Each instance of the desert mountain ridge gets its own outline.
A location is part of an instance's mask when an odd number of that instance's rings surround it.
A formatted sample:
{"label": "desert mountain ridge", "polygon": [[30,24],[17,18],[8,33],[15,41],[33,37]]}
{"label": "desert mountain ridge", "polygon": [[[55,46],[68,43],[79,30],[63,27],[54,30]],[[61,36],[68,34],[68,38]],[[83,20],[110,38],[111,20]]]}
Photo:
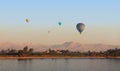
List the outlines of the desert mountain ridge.
{"label": "desert mountain ridge", "polygon": [[50,49],[59,50],[63,50],[78,51],[90,51],[88,50],[93,51],[104,51],[110,49],[120,48],[120,46],[119,45],[115,45],[101,44],[83,44],[76,42],[71,41],[69,42],[65,42],[61,44],[50,45],[40,44],[36,43],[38,44],[26,44],[14,43],[6,42],[2,43],[4,42],[0,43],[0,50],[3,49],[9,49],[7,48],[12,49],[21,49],[26,46],[30,47],[28,48],[33,48],[35,52],[36,51],[44,51]]}

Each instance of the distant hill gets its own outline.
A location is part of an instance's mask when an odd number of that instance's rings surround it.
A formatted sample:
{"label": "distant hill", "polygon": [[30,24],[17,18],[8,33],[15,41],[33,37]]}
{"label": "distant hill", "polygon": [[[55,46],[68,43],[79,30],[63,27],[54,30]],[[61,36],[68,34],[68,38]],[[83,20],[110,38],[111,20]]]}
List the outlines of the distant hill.
{"label": "distant hill", "polygon": [[[65,42],[62,44],[50,45],[36,44],[27,44],[28,47],[30,48],[34,48],[35,51],[44,51],[49,49],[50,47],[50,49],[59,50],[63,50],[78,51],[83,51],[81,52],[85,51],[89,51],[87,50],[94,51],[104,51],[110,49],[120,48],[120,46],[116,45],[112,45],[98,44],[81,44],[77,42]],[[26,44],[20,44],[5,42],[7,43],[0,43],[0,49],[9,49],[7,48],[14,49],[22,49],[25,45],[26,47]]]}

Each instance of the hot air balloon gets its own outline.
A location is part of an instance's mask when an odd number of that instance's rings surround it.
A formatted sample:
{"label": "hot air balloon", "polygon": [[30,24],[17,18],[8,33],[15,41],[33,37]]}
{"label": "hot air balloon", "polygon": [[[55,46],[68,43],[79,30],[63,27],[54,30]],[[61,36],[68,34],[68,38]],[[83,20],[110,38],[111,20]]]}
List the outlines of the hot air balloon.
{"label": "hot air balloon", "polygon": [[58,25],[61,26],[62,24],[62,22],[58,22]]}
{"label": "hot air balloon", "polygon": [[26,18],[26,22],[29,23],[30,21],[30,19],[28,18]]}
{"label": "hot air balloon", "polygon": [[49,33],[52,31],[48,30],[48,34]]}
{"label": "hot air balloon", "polygon": [[81,34],[85,28],[85,25],[82,23],[78,23],[76,26],[77,29],[80,33]]}

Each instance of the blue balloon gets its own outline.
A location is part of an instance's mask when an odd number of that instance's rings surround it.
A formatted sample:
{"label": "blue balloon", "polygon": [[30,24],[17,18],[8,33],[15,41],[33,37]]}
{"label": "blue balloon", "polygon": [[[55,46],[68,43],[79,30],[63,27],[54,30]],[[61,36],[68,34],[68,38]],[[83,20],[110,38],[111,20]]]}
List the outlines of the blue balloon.
{"label": "blue balloon", "polygon": [[85,25],[82,23],[78,23],[76,26],[77,29],[80,33],[81,34],[85,28]]}

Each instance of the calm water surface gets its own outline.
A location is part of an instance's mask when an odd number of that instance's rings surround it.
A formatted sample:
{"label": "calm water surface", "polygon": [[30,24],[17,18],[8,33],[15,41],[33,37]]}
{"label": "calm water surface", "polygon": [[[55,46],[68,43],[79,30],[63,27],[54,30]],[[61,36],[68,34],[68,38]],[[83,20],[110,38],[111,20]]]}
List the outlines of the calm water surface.
{"label": "calm water surface", "polygon": [[10,59],[6,59],[4,60],[0,60],[0,71],[120,71],[120,59],[38,59],[24,60]]}

